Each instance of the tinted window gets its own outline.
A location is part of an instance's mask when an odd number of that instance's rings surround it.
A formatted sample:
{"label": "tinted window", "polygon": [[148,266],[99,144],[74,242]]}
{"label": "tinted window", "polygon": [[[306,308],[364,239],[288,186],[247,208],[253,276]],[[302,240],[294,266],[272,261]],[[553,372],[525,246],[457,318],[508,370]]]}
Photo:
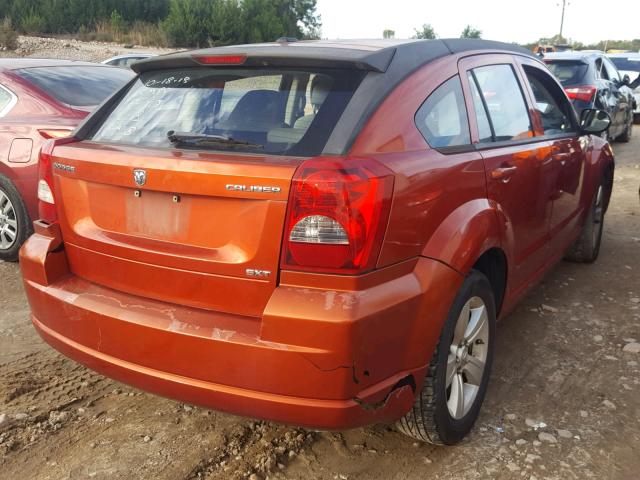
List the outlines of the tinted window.
{"label": "tinted window", "polygon": [[549,135],[562,134],[575,131],[570,116],[570,105],[556,84],[542,72],[534,68],[525,66],[524,68],[536,102],[535,106],[541,118],[545,135]]}
{"label": "tinted window", "polygon": [[415,119],[417,127],[430,145],[435,148],[465,145],[470,144],[470,136],[464,98],[459,77],[455,76],[441,85],[430,95],[417,112]]}
{"label": "tinted window", "polygon": [[578,61],[546,61],[548,68],[558,79],[563,85],[573,85],[583,83],[585,79],[584,78],[587,73],[588,65]]}
{"label": "tinted window", "polygon": [[37,67],[15,70],[17,74],[44,91],[61,103],[75,107],[95,107],[125,84],[133,77],[133,73],[126,70],[104,66],[80,66],[73,66]]}
{"label": "tinted window", "polygon": [[640,57],[610,57],[610,59],[617,68],[617,69],[621,71],[625,71],[640,72]]}
{"label": "tinted window", "polygon": [[[342,70],[328,70],[318,71],[218,68],[199,68],[145,72],[137,80],[92,137],[94,141],[158,147],[203,148],[218,150],[238,150],[280,154],[309,156],[321,153],[332,131],[363,76],[362,72]],[[168,137],[170,131],[193,136],[215,136],[196,145],[190,145],[186,142],[171,143]],[[309,84],[310,92],[307,106],[293,109],[289,98],[299,96],[303,84]]]}
{"label": "tinted window", "polygon": [[609,80],[609,75],[607,71],[604,66],[604,64],[601,58],[597,58],[595,62],[596,74],[598,78]]}
{"label": "tinted window", "polygon": [[488,110],[490,121],[493,128],[494,140],[501,141],[522,139],[530,136],[531,126],[526,104],[516,76],[510,65],[492,65],[474,69],[472,72]]}
{"label": "tinted window", "polygon": [[479,138],[479,142],[484,143],[493,141],[493,137],[490,124],[487,116],[487,112],[475,80],[472,74],[467,74],[472,96],[478,129]]}

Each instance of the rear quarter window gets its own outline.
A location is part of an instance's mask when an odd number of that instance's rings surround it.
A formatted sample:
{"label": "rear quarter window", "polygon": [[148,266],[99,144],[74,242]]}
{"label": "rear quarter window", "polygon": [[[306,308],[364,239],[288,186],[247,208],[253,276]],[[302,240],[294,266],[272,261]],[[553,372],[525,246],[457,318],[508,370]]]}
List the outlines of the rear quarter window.
{"label": "rear quarter window", "polygon": [[[215,68],[196,67],[189,69],[144,72],[98,127],[91,139],[97,142],[165,148],[196,148],[216,150],[246,151],[260,153],[299,156],[313,156],[321,153],[331,133],[365,73],[348,70],[310,70]],[[186,135],[225,140],[220,142],[204,141],[196,145],[172,142],[169,132],[180,133],[183,139]]]}
{"label": "rear quarter window", "polygon": [[11,109],[15,103],[16,99],[15,95],[8,90],[4,87],[0,85],[0,116],[6,115]]}
{"label": "rear quarter window", "polygon": [[94,107],[98,105],[133,78],[134,74],[127,70],[106,66],[79,66],[72,66],[36,67],[14,70],[17,75],[31,83],[61,103],[73,107]]}
{"label": "rear quarter window", "polygon": [[430,146],[434,148],[443,148],[467,145],[471,143],[466,109],[460,79],[457,75],[445,82],[432,92],[417,112],[415,118],[416,125]]}

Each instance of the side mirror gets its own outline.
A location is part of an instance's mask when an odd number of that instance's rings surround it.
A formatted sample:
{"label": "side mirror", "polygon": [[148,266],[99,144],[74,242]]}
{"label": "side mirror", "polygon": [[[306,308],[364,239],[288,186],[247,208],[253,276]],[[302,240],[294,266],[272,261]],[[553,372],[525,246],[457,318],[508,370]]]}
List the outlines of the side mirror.
{"label": "side mirror", "polygon": [[611,124],[611,118],[608,113],[602,110],[592,109],[586,109],[582,111],[580,118],[580,128],[582,133],[589,134],[599,134],[607,130]]}

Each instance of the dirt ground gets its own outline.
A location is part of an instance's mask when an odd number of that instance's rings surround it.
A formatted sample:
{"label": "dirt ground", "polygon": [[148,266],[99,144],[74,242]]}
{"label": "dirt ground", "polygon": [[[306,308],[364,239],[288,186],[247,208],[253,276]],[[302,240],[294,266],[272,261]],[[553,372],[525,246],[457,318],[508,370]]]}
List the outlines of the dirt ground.
{"label": "dirt ground", "polygon": [[0,479],[156,479],[160,480],[221,479],[382,479],[636,479],[640,476],[640,354],[622,350],[640,339],[640,205],[638,195],[640,183],[640,128],[630,144],[614,144],[617,166],[613,199],[607,216],[600,260],[592,265],[560,264],[529,296],[514,313],[499,324],[494,371],[481,416],[470,436],[458,447],[441,447],[419,444],[383,425],[339,433],[311,432],[204,410],[147,394],[102,377],[62,357],[42,342],[31,326],[17,264],[0,263]]}

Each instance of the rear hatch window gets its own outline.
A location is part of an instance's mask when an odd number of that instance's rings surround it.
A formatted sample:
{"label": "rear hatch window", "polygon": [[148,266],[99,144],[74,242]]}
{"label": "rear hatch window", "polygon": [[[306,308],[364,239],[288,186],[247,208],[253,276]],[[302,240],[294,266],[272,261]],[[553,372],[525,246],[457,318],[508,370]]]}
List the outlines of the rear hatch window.
{"label": "rear hatch window", "polygon": [[331,133],[361,80],[364,73],[351,70],[306,70],[219,68],[200,68],[143,72],[90,138],[95,142],[163,148],[184,148],[297,156],[313,156],[321,153]]}
{"label": "rear hatch window", "polygon": [[82,109],[95,107],[131,80],[134,74],[129,71],[107,66],[77,66],[38,67],[13,70],[17,75],[44,91],[58,101],[69,106]]}
{"label": "rear hatch window", "polygon": [[555,60],[553,61],[545,61],[549,69],[558,79],[563,85],[575,85],[585,83],[589,83],[585,77],[588,69],[588,65],[580,61]]}

